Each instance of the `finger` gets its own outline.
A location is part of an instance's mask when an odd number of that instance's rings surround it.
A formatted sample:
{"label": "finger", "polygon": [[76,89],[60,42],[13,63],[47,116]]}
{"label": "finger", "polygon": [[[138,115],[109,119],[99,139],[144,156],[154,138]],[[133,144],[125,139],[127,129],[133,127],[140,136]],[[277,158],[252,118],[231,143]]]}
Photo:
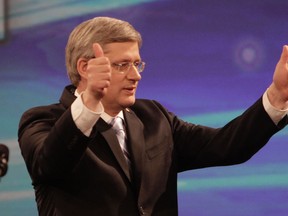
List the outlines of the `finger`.
{"label": "finger", "polygon": [[281,62],[286,63],[288,62],[288,45],[284,45],[283,48],[282,53],[280,59]]}
{"label": "finger", "polygon": [[101,44],[95,43],[93,45],[93,51],[96,58],[99,57],[103,57],[104,55],[104,53],[102,47],[99,45]]}

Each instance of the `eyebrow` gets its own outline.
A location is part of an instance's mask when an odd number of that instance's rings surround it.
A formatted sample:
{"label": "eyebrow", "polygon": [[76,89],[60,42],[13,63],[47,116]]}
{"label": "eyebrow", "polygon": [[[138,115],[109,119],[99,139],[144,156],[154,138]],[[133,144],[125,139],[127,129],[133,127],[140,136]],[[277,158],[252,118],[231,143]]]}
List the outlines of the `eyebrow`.
{"label": "eyebrow", "polygon": [[[125,56],[118,59],[112,61],[114,62],[132,62],[132,58],[132,57]],[[105,55],[106,55],[110,53],[111,51],[111,49],[103,49],[104,56]],[[139,61],[141,61],[141,57],[138,58],[137,56],[137,59],[134,61],[133,62]]]}
{"label": "eyebrow", "polygon": [[120,60],[111,61],[112,65],[114,63],[123,63],[130,62],[134,63],[137,62],[141,62],[141,59],[137,59],[133,61],[130,59],[118,59]]}

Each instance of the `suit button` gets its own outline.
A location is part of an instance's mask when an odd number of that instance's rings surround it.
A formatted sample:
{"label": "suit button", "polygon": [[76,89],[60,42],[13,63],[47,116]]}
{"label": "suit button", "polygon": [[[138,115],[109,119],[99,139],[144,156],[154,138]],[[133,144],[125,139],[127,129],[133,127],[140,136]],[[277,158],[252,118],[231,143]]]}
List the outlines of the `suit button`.
{"label": "suit button", "polygon": [[140,215],[145,215],[145,212],[142,206],[139,206],[138,208]]}

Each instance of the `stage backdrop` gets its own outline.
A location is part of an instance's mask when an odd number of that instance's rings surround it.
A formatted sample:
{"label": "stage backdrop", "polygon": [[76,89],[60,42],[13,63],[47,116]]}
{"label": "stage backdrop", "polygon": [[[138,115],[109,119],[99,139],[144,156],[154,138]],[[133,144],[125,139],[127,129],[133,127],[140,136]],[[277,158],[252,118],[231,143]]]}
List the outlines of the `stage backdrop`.
{"label": "stage backdrop", "polygon": [[[95,16],[111,16],[129,21],[142,33],[144,42],[141,54],[147,65],[137,93],[137,98],[148,98],[157,100],[186,121],[215,127],[219,127],[238,115],[259,98],[270,84],[275,65],[280,55],[283,45],[288,43],[288,1],[278,0],[164,0],[157,1],[139,0],[84,0],[80,1],[66,0],[10,0],[8,7],[0,7],[8,9],[8,32],[6,40],[0,44],[0,99],[1,103],[0,122],[0,142],[9,146],[10,152],[9,169],[7,175],[2,178],[0,184],[0,216],[26,216],[37,215],[35,200],[32,186],[20,153],[17,141],[17,129],[20,116],[27,108],[57,102],[64,86],[69,83],[66,74],[64,58],[64,50],[67,38],[72,29],[81,22]],[[288,215],[288,157],[287,128],[270,140],[269,144],[247,163],[235,166],[211,168],[186,172],[179,175],[179,215],[184,216],[196,215],[201,216],[279,216]]]}

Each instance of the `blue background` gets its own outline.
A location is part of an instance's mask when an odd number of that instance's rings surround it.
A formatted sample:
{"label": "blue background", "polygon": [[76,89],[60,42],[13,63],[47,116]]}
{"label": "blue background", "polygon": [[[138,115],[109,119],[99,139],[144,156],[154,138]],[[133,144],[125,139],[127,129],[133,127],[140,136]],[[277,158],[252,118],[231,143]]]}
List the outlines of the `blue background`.
{"label": "blue background", "polygon": [[[64,50],[68,36],[72,29],[81,22],[95,16],[110,16],[126,20],[142,33],[144,43],[140,53],[147,65],[138,89],[137,97],[155,99],[182,118],[191,122],[216,127],[221,126],[242,112],[262,95],[271,82],[274,68],[280,56],[283,45],[288,43],[288,1],[280,0],[217,0],[168,0],[152,1],[138,0],[108,1],[38,0],[10,0],[9,4],[8,19],[9,32],[8,39],[0,44],[0,97],[1,104],[0,121],[0,142],[9,146],[10,152],[9,169],[7,175],[2,178],[0,184],[0,216],[20,215],[25,216],[37,215],[34,193],[17,142],[17,128],[21,114],[30,107],[57,102],[64,86],[69,83],[66,73],[64,57]],[[183,216],[195,215],[200,216],[244,216],[288,215],[288,186],[287,129],[284,129],[272,138],[267,146],[246,163],[235,166],[210,168],[180,173],[178,186],[179,214]]]}

